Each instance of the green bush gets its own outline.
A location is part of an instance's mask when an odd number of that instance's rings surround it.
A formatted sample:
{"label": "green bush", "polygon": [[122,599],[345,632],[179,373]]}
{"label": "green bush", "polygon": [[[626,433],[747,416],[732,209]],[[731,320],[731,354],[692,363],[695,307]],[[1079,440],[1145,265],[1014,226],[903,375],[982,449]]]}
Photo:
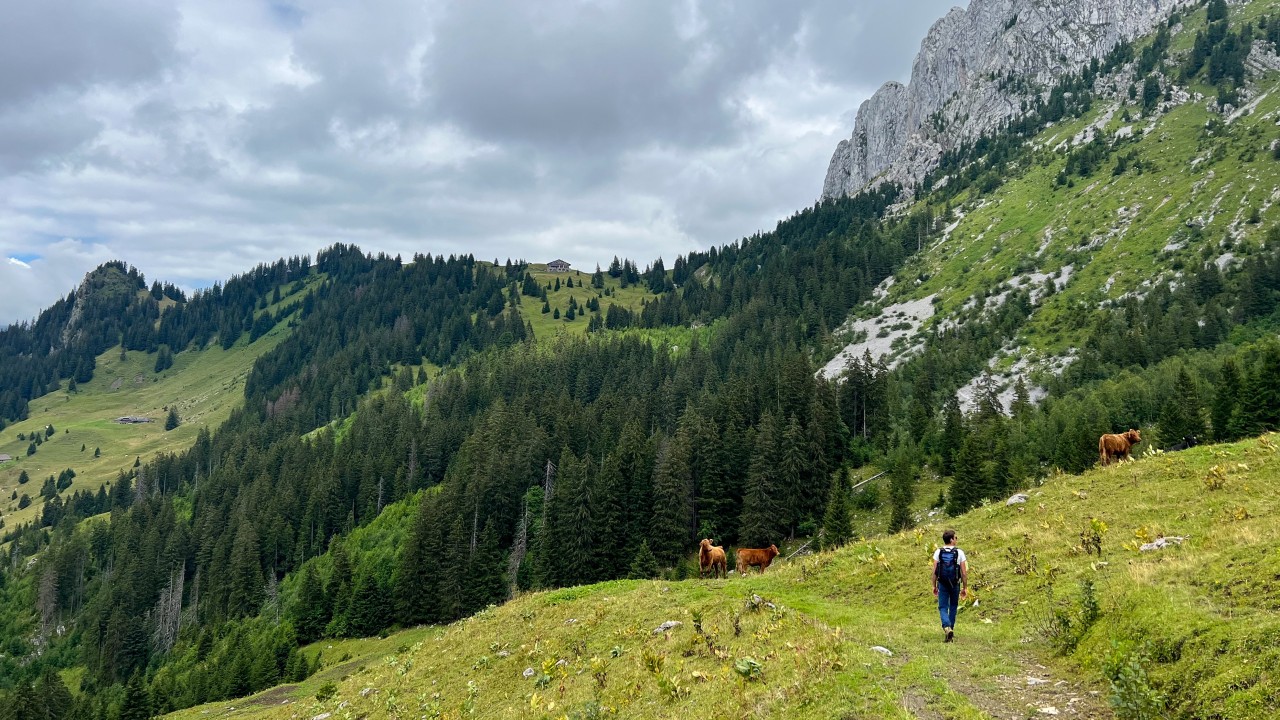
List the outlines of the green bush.
{"label": "green bush", "polygon": [[1145,645],[1136,648],[1129,644],[1113,640],[1111,650],[1104,659],[1103,671],[1110,687],[1109,701],[1119,720],[1158,720],[1164,717],[1164,701],[1158,692],[1151,686],[1146,669],[1150,661],[1149,654]]}

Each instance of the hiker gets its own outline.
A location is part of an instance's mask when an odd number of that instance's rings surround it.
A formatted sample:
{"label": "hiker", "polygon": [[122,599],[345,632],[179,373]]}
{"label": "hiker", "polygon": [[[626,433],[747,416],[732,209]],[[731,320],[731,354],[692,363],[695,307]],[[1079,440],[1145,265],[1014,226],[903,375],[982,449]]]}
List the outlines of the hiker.
{"label": "hiker", "polygon": [[938,604],[944,635],[944,642],[952,642],[954,635],[954,629],[959,598],[967,594],[968,574],[966,554],[956,544],[956,531],[947,528],[942,535],[944,546],[936,550],[933,556],[932,573],[933,594],[938,598]]}

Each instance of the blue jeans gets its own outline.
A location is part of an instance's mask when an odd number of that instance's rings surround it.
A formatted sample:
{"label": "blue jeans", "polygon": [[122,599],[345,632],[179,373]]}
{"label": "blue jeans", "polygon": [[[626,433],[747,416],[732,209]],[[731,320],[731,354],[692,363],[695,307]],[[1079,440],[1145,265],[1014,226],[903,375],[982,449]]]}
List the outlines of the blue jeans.
{"label": "blue jeans", "polygon": [[949,627],[954,629],[960,590],[958,584],[952,585],[946,582],[938,582],[938,604],[942,626],[945,628]]}

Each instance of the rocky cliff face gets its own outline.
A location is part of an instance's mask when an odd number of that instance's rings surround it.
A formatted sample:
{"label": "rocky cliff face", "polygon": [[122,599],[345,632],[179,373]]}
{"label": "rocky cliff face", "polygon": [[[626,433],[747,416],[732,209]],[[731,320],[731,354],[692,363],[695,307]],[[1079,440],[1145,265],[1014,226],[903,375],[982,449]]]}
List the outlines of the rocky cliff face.
{"label": "rocky cliff face", "polygon": [[[1101,58],[1118,43],[1150,33],[1178,7],[1191,4],[1190,0],[971,0],[967,10],[955,8],[932,26],[915,59],[909,86],[888,82],[859,107],[852,137],[838,144],[824,181],[823,198],[854,194],[868,185],[891,180],[910,187],[931,170],[944,150],[998,129],[1005,120],[1023,112],[1023,102],[1037,92],[1046,91],[1060,76],[1078,70],[1092,58]],[[1024,81],[1010,84],[1011,77]]]}

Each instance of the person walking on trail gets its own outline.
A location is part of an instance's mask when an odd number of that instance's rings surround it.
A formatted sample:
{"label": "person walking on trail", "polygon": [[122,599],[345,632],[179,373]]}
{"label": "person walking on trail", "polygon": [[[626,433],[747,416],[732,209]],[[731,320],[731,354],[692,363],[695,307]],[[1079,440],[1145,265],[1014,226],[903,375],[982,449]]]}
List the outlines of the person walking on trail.
{"label": "person walking on trail", "polygon": [[961,597],[967,594],[968,578],[967,560],[964,551],[957,547],[957,538],[955,530],[947,529],[942,534],[943,546],[934,551],[932,566],[933,594],[937,597],[939,610],[944,636],[944,642],[951,642],[953,638],[958,603]]}

